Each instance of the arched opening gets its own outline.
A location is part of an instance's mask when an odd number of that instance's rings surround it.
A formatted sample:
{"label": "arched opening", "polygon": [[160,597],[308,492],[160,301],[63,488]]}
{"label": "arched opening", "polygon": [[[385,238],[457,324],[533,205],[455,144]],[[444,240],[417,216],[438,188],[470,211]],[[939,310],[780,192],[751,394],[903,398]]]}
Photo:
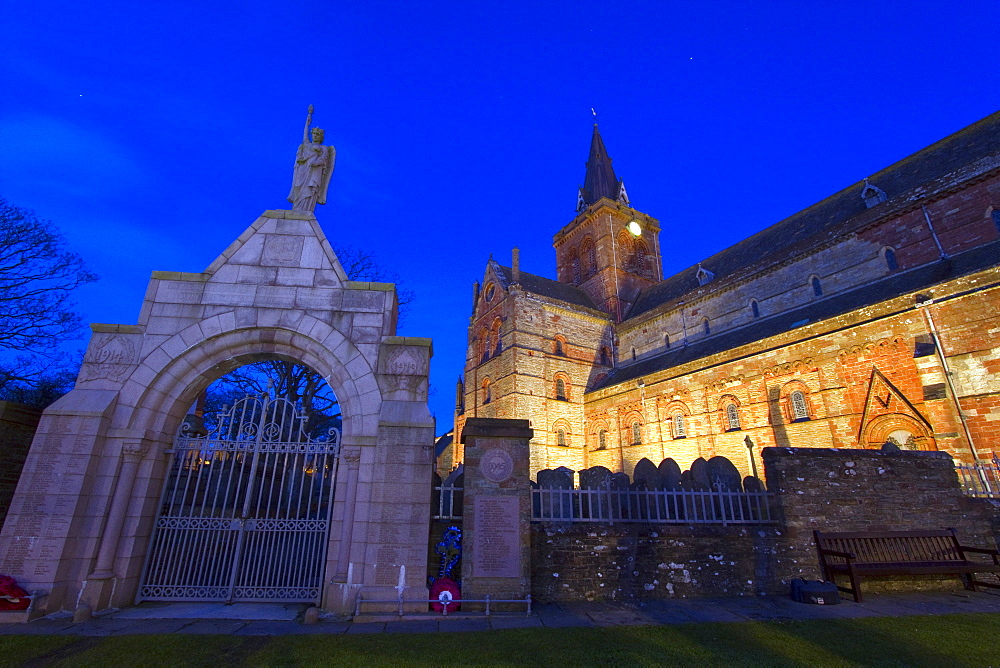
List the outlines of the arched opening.
{"label": "arched opening", "polygon": [[638,445],[642,444],[642,424],[637,420],[632,423],[631,428],[631,445]]}
{"label": "arched opening", "polygon": [[569,399],[568,398],[565,380],[561,377],[557,377],[555,383],[555,399],[565,401]]}
{"label": "arched opening", "polygon": [[336,395],[320,374],[302,363],[275,358],[255,361],[235,369],[215,380],[198,396],[179,429],[170,456],[137,600],[263,601],[318,602],[322,591],[343,419]]}
{"label": "arched opening", "polygon": [[888,272],[895,272],[898,268],[898,263],[894,249],[887,247],[883,251],[883,256]]}
{"label": "arched opening", "polygon": [[685,416],[681,413],[675,413],[672,418],[673,426],[673,438],[676,439],[686,438],[686,431]]}
{"label": "arched opening", "polygon": [[875,418],[868,423],[862,431],[860,446],[867,448],[879,449],[888,443],[905,450],[936,450],[937,446],[929,425],[909,415],[901,414],[886,414]]}
{"label": "arched opening", "polygon": [[725,408],[726,427],[726,431],[736,431],[741,430],[740,418],[738,409],[735,403],[728,403]]}
{"label": "arched opening", "polygon": [[815,297],[822,297],[824,293],[820,280],[817,276],[813,276],[810,280],[811,285],[813,293]]}
{"label": "arched opening", "polygon": [[631,259],[631,265],[634,272],[641,275],[645,276],[647,268],[647,258],[648,252],[644,243],[640,241],[636,241],[633,246],[633,251]]}
{"label": "arched opening", "polygon": [[804,392],[800,390],[795,390],[790,393],[789,397],[791,418],[793,422],[809,420],[809,414]]}
{"label": "arched opening", "polygon": [[588,278],[596,272],[596,258],[595,247],[591,238],[586,238],[582,245],[580,255],[582,273],[584,278]]}
{"label": "arched opening", "polygon": [[553,354],[557,356],[566,356],[566,348],[565,350],[566,341],[564,337],[560,336],[556,336],[554,340],[553,349]]}
{"label": "arched opening", "polygon": [[499,318],[495,319],[491,329],[491,337],[493,345],[493,356],[497,356],[502,352],[501,331],[501,322]]}
{"label": "arched opening", "polygon": [[491,351],[491,338],[489,330],[483,328],[480,333],[479,339],[480,345],[480,363],[485,362],[489,359]]}

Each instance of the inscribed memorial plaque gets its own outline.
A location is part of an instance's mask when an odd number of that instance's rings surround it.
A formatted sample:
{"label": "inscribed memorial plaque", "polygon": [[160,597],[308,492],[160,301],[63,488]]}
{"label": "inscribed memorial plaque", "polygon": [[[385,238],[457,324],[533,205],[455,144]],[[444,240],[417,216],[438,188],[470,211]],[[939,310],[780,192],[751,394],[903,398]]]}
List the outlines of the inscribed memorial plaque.
{"label": "inscribed memorial plaque", "polygon": [[484,496],[474,498],[475,527],[473,538],[473,577],[521,577],[520,550],[521,545],[520,534],[519,499],[513,496],[491,497]]}

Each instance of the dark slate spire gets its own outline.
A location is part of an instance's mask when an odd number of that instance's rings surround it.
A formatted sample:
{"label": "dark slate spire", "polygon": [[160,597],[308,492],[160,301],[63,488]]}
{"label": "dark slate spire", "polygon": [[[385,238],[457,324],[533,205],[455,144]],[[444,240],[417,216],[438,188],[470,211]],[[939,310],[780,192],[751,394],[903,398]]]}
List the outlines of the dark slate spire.
{"label": "dark slate spire", "polygon": [[613,170],[611,159],[608,155],[598,128],[595,122],[589,156],[586,166],[586,172],[584,186],[580,190],[577,208],[578,213],[603,197],[628,204],[628,199],[622,182],[617,179]]}

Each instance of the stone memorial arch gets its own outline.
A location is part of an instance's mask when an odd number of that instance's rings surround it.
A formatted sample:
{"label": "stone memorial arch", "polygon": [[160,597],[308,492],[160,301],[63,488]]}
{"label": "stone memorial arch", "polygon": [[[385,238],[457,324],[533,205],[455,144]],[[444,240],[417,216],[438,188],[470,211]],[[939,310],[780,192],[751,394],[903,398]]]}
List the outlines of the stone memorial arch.
{"label": "stone memorial arch", "polygon": [[[426,598],[426,555],[434,433],[427,403],[430,339],[395,336],[397,304],[394,285],[349,281],[311,210],[324,200],[333,158],[333,149],[313,152],[328,162],[304,176],[300,160],[292,200],[296,210],[267,210],[202,273],[153,272],[136,326],[96,324],[74,389],[44,412],[0,539],[0,573],[12,575],[26,590],[45,592],[36,602],[34,616],[86,606],[93,610],[130,605],[140,598],[141,583],[181,427],[192,404],[211,382],[242,365],[271,358],[305,364],[325,378],[340,401],[343,418],[340,442],[323,446],[337,477],[322,546],[314,558],[309,592],[258,593],[258,600],[310,600],[330,610],[350,610],[357,590],[364,587],[366,598],[395,598],[399,587],[416,587],[406,598]],[[219,527],[245,529],[253,524],[238,518]],[[299,156],[323,141],[314,134],[312,143],[305,138]],[[219,592],[204,592],[207,601]]]}

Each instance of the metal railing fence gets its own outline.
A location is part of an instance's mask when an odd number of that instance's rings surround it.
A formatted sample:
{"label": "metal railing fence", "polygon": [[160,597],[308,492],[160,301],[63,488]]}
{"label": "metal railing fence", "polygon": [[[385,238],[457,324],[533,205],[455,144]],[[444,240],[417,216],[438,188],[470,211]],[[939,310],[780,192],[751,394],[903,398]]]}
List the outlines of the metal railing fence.
{"label": "metal railing fence", "polygon": [[767,524],[776,522],[771,513],[771,494],[763,491],[753,492],[718,490],[629,490],[541,488],[532,490],[532,520],[546,522],[649,523],[680,524]]}
{"label": "metal railing fence", "polygon": [[434,505],[435,513],[432,519],[439,520],[462,520],[463,498],[464,488],[461,486],[447,485],[443,484],[434,487]]}
{"label": "metal railing fence", "polygon": [[995,454],[991,460],[982,460],[973,464],[957,464],[956,468],[962,488],[969,497],[1000,499],[1000,458]]}

